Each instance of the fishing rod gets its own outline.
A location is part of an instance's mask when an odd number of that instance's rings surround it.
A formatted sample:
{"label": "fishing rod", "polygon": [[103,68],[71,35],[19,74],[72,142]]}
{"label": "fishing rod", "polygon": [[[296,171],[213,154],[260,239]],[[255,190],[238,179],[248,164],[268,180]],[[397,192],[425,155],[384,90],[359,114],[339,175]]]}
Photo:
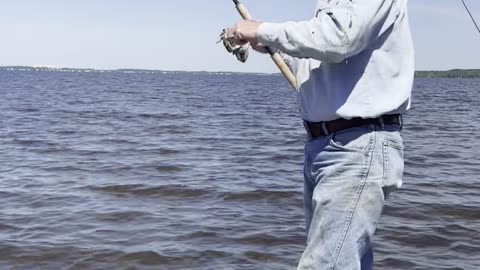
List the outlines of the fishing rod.
{"label": "fishing rod", "polygon": [[[293,88],[295,91],[297,88],[296,78],[295,76],[291,71],[280,54],[270,47],[266,46],[268,47],[265,47],[266,50],[270,55],[272,59]],[[252,17],[249,12],[247,8],[241,3],[237,0],[233,0],[234,3],[238,12],[240,13],[241,17],[245,20],[252,20]]]}
{"label": "fishing rod", "polygon": [[475,19],[470,11],[470,10],[464,0],[461,0],[468,13],[476,28],[480,35],[480,28],[477,23]]}

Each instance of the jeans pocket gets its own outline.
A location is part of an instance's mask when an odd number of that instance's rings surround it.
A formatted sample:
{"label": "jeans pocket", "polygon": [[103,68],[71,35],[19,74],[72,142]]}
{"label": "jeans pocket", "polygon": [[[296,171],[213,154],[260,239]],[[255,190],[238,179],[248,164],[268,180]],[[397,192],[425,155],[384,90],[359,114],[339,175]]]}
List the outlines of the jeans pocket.
{"label": "jeans pocket", "polygon": [[395,190],[401,188],[402,184],[402,180],[404,171],[404,164],[403,143],[390,140],[383,140],[383,165],[384,169],[383,176],[383,188],[386,195]]}
{"label": "jeans pocket", "polygon": [[364,152],[370,146],[372,142],[372,138],[374,131],[366,127],[354,128],[334,133],[330,135],[329,146],[337,150],[353,152]]}

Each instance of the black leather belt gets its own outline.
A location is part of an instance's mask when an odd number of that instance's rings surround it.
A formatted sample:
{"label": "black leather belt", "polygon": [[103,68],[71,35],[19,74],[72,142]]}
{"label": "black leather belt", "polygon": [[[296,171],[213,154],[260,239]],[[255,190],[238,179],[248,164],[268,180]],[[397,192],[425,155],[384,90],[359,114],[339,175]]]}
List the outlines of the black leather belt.
{"label": "black leather belt", "polygon": [[323,122],[310,122],[304,121],[304,125],[309,135],[313,138],[323,136],[327,136],[333,133],[355,127],[369,125],[373,124],[381,126],[390,125],[398,125],[401,127],[403,124],[402,117],[399,113],[394,115],[385,115],[377,118],[365,119],[360,118],[344,119],[339,119],[331,121]]}

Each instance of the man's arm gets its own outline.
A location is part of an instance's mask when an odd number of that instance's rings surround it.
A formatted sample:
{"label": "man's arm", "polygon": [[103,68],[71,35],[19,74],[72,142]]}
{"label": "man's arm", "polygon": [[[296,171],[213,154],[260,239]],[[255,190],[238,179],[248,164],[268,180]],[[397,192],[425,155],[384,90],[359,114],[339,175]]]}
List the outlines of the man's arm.
{"label": "man's arm", "polygon": [[340,62],[349,57],[358,54],[366,48],[393,24],[398,17],[399,12],[397,0],[358,0],[353,2],[347,1],[337,6],[329,8],[319,11],[314,19],[302,22],[289,22],[280,24],[266,23],[261,24],[257,31],[257,41],[263,44],[274,47],[292,56],[302,58],[313,58],[321,61],[332,62]]}
{"label": "man's arm", "polygon": [[291,56],[299,58],[311,58],[327,62],[340,62],[351,56],[360,53],[382,34],[392,26],[400,14],[399,0],[358,0],[353,2],[344,0],[341,4],[318,11],[317,16],[310,21],[279,23],[262,23],[247,21],[241,22],[231,29],[230,36],[240,42],[258,43],[275,48]]}

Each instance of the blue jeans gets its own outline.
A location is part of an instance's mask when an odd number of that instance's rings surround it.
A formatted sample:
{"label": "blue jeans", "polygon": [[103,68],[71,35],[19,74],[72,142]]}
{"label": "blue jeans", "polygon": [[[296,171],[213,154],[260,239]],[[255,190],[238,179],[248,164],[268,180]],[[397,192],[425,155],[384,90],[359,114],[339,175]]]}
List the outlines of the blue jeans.
{"label": "blue jeans", "polygon": [[401,127],[396,125],[383,126],[369,125],[370,126],[357,127],[335,133],[328,136],[311,139],[305,145],[304,191],[307,231],[307,246],[299,262],[298,270],[360,270],[373,269],[373,252],[371,242],[382,212],[386,198],[390,192],[401,187],[404,167],[403,150],[403,141],[400,133]]}

